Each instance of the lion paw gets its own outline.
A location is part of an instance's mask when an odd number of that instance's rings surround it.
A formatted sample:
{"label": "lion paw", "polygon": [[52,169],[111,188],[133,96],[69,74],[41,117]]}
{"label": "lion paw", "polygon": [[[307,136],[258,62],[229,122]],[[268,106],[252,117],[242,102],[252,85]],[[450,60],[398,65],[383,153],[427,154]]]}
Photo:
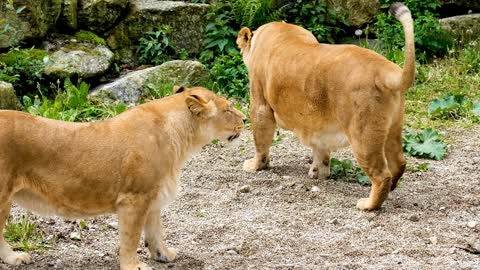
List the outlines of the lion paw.
{"label": "lion paw", "polygon": [[370,211],[378,209],[380,207],[377,207],[371,204],[369,198],[362,198],[358,200],[356,207],[361,210]]}
{"label": "lion paw", "polygon": [[311,179],[317,179],[319,174],[318,175],[318,170],[316,166],[311,166],[309,170],[308,175]]}
{"label": "lion paw", "polygon": [[151,258],[157,261],[166,263],[174,261],[176,257],[177,253],[177,252],[175,249],[171,248],[167,248],[167,249],[163,251],[159,251],[159,249],[155,254],[151,254]]}
{"label": "lion paw", "polygon": [[320,166],[311,165],[310,170],[309,168],[308,176],[313,179],[327,179],[330,175],[330,168],[327,166],[320,165]]}
{"label": "lion paw", "polygon": [[256,158],[251,158],[253,159],[246,160],[243,165],[243,170],[250,172],[255,172],[263,169],[267,167],[268,165],[268,159],[265,158],[263,161],[260,161]]}
{"label": "lion paw", "polygon": [[8,256],[4,259],[4,262],[11,265],[17,265],[24,264],[22,263],[28,264],[31,262],[30,257],[27,253],[21,252],[12,252],[12,254]]}

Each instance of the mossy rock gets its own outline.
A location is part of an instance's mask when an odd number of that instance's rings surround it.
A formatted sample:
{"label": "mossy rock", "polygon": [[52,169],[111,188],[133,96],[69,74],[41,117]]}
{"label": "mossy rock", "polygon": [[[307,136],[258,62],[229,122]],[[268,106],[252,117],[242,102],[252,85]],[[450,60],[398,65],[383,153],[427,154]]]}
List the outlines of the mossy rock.
{"label": "mossy rock", "polygon": [[[12,11],[4,8],[0,9],[0,28],[2,29],[7,22],[15,27],[12,31],[7,32],[7,35],[0,39],[0,47],[3,48],[16,45],[24,40],[33,39],[38,39],[42,38],[47,34],[48,30],[54,26],[61,12],[61,4],[63,0],[13,0],[13,5],[16,9],[24,6],[27,7],[18,14],[14,14],[12,18]],[[4,21],[3,18],[7,18]],[[4,3],[1,4],[3,7]]]}
{"label": "mossy rock", "polygon": [[134,57],[138,44],[138,40],[143,36],[145,32],[154,31],[158,26],[165,25],[171,25],[173,34],[173,43],[180,49],[185,49],[188,53],[193,54],[199,53],[202,47],[204,25],[206,22],[205,15],[209,9],[209,5],[203,4],[194,4],[181,2],[169,1],[132,0],[130,4],[130,11],[126,18],[119,23],[114,29],[107,34],[107,44],[119,54],[120,61],[125,62],[131,62]]}
{"label": "mossy rock", "polygon": [[57,22],[57,28],[62,29],[72,30],[76,30],[77,29],[78,21],[78,0],[62,0],[62,11],[60,16]]}
{"label": "mossy rock", "polygon": [[45,67],[45,74],[57,78],[65,78],[77,75],[82,78],[87,78],[98,77],[104,74],[110,67],[113,61],[113,54],[106,46],[81,43],[70,43],[51,54],[48,62]]}
{"label": "mossy rock", "polygon": [[97,44],[106,46],[106,42],[105,40],[94,33],[90,31],[81,30],[76,33],[75,32],[75,37],[78,42],[83,42]]}
{"label": "mossy rock", "polygon": [[78,19],[79,26],[97,33],[103,33],[109,30],[118,23],[120,18],[125,11],[129,3],[129,0],[79,0]]}
{"label": "mossy rock", "polygon": [[467,42],[471,40],[480,39],[480,13],[478,14],[473,14],[457,16],[440,19],[440,23],[443,30],[449,33],[458,41]]}
{"label": "mossy rock", "polygon": [[12,84],[2,81],[0,81],[0,109],[18,110],[21,109],[21,105],[17,97],[13,87]]}
{"label": "mossy rock", "polygon": [[196,61],[173,60],[165,63],[161,65],[137,71],[132,72],[118,79],[111,83],[99,86],[92,91],[91,98],[101,99],[106,103],[118,100],[128,104],[137,103],[151,91],[151,88],[162,89],[166,86],[179,85],[190,87],[203,85],[209,80],[209,71],[204,65]]}
{"label": "mossy rock", "polygon": [[335,8],[340,16],[344,16],[347,20],[350,25],[355,27],[359,27],[364,25],[375,21],[375,17],[380,11],[381,4],[379,0],[339,0],[334,2]]}

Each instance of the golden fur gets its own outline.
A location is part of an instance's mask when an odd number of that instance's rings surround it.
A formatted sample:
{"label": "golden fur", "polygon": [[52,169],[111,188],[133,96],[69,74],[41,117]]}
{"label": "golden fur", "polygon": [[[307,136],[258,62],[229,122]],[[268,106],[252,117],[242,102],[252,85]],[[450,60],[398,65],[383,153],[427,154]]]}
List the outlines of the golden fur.
{"label": "golden fur", "polygon": [[405,168],[401,137],[404,109],[404,93],[413,83],[415,71],[413,24],[410,12],[403,4],[392,5],[392,12],[401,22],[404,28],[406,45],[404,70],[382,56],[370,50],[351,45],[340,45],[320,44],[310,32],[298,26],[282,22],[276,22],[263,25],[253,33],[247,28],[242,28],[238,35],[237,41],[249,73],[251,102],[251,118],[256,151],[255,157],[244,162],[244,169],[248,171],[260,170],[266,168],[269,162],[269,149],[276,126],[292,130],[302,143],[312,148],[314,159],[308,175],[313,178],[330,176],[329,165],[330,153],[340,147],[350,144],[358,162],[372,181],[372,189],[369,198],[359,200],[357,207],[366,210],[371,210],[379,208],[391,189],[394,189]]}
{"label": "golden fur", "polygon": [[[175,258],[176,251],[165,246],[160,210],[176,196],[178,174],[183,164],[193,152],[215,139],[232,140],[238,136],[243,124],[244,115],[233,107],[227,100],[199,87],[190,89],[176,87],[174,95],[138,106],[106,121],[87,123],[70,123],[42,118],[15,111],[0,111],[0,231],[2,231],[9,213],[12,201],[41,214],[52,214],[77,218],[109,213],[117,213],[119,221],[120,245],[120,265],[122,270],[151,269],[148,265],[139,261],[136,252],[142,229],[152,259],[168,262]],[[0,259],[9,264],[16,265],[30,261],[27,253],[14,253],[0,234]]]}

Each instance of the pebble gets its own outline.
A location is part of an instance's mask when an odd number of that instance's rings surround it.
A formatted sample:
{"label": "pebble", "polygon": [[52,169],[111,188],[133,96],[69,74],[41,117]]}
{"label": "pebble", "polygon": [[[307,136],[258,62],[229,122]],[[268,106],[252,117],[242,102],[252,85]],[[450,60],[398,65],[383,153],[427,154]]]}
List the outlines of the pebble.
{"label": "pebble", "polygon": [[471,221],[467,223],[467,226],[470,228],[474,228],[479,224],[475,221]]}
{"label": "pebble", "polygon": [[431,237],[429,239],[432,244],[436,245],[438,242],[438,238],[435,236]]}
{"label": "pebble", "polygon": [[446,210],[446,207],[443,206],[438,209],[441,211],[442,211]]}
{"label": "pebble", "polygon": [[115,229],[118,229],[118,222],[114,221],[110,222],[109,221],[108,226]]}
{"label": "pebble", "polygon": [[231,249],[227,251],[227,254],[232,255],[238,255],[237,251],[236,251],[232,249]]}
{"label": "pebble", "polygon": [[70,233],[70,239],[79,241],[80,239],[81,241],[81,234],[78,232],[74,232]]}
{"label": "pebble", "polygon": [[337,219],[330,219],[332,220],[329,219],[326,221],[334,225],[338,225],[339,223]]}
{"label": "pebble", "polygon": [[318,186],[312,186],[311,191],[314,192],[319,192],[320,190]]}
{"label": "pebble", "polygon": [[417,222],[419,221],[419,217],[417,215],[413,214],[411,215],[407,218],[407,219],[413,222]]}
{"label": "pebble", "polygon": [[250,187],[249,185],[245,185],[241,187],[240,187],[239,191],[242,193],[249,193],[250,191]]}

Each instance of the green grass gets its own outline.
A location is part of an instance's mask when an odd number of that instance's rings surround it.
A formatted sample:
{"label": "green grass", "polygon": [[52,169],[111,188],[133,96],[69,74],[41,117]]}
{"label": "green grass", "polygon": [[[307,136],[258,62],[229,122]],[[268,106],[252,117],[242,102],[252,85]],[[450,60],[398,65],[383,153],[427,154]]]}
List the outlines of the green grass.
{"label": "green grass", "polygon": [[42,235],[36,224],[31,221],[28,213],[19,217],[10,217],[7,222],[4,229],[4,236],[7,241],[11,243],[13,250],[24,251],[29,251],[48,247],[48,243],[44,240]]}

